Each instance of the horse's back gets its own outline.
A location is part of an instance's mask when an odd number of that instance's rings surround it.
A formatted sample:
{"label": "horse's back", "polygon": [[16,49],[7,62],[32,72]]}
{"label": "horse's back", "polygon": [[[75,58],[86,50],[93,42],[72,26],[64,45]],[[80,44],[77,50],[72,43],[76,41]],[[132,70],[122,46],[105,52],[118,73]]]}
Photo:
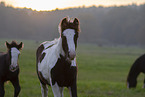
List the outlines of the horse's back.
{"label": "horse's back", "polygon": [[144,65],[145,66],[144,62],[145,64],[145,54],[144,54],[142,55],[138,58],[136,60],[134,63],[137,65],[137,64]]}
{"label": "horse's back", "polygon": [[51,47],[56,44],[57,44],[58,40],[59,39],[56,39],[52,41],[46,41],[41,44],[42,45],[43,44],[44,45],[44,49],[47,49]]}
{"label": "horse's back", "polygon": [[2,52],[0,52],[0,64],[2,64],[6,57],[6,53]]}
{"label": "horse's back", "polygon": [[40,45],[37,50],[36,54],[37,60],[37,64],[39,61],[40,56],[41,57],[43,51],[50,48],[58,42],[56,38],[55,40],[51,41],[46,41],[40,44]]}
{"label": "horse's back", "polygon": [[44,46],[41,44],[38,48],[36,54],[37,62],[38,64],[39,58],[40,57],[43,50],[44,50]]}
{"label": "horse's back", "polygon": [[140,70],[142,70],[140,71],[145,73],[145,54],[142,55],[138,58],[137,58],[132,66],[132,68],[135,68]]}
{"label": "horse's back", "polygon": [[6,73],[3,72],[7,71],[5,69],[7,68],[6,61],[6,53],[0,52],[0,77]]}

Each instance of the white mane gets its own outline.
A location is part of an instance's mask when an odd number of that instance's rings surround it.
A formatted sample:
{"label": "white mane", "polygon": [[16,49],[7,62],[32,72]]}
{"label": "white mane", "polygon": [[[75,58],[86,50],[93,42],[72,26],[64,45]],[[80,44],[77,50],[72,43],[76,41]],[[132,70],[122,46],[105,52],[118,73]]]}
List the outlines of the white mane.
{"label": "white mane", "polygon": [[45,49],[50,46],[53,45],[57,44],[59,40],[59,38],[56,38],[58,39],[54,39],[53,41],[46,41],[42,43],[44,45],[44,49]]}

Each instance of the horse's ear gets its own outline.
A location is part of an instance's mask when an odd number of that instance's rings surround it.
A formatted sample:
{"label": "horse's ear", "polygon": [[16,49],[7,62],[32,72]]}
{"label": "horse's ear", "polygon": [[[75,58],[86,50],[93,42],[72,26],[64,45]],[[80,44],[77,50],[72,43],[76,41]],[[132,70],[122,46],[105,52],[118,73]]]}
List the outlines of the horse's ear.
{"label": "horse's ear", "polygon": [[68,22],[67,18],[64,18],[61,23],[61,27],[66,27],[68,23]]}
{"label": "horse's ear", "polygon": [[76,17],[73,22],[74,26],[75,29],[79,32],[80,32],[79,21]]}
{"label": "horse's ear", "polygon": [[79,25],[79,20],[76,18],[75,18],[73,23],[77,25]]}
{"label": "horse's ear", "polygon": [[25,45],[21,42],[18,46],[18,48],[19,50],[23,48],[24,46]]}
{"label": "horse's ear", "polygon": [[5,44],[8,49],[10,49],[10,45],[6,40]]}

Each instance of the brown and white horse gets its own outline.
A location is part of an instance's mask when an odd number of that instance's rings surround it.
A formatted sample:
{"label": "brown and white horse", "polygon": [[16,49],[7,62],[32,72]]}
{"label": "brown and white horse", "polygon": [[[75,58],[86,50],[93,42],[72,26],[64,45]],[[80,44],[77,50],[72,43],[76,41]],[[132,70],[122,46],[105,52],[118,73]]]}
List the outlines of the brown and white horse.
{"label": "brown and white horse", "polygon": [[55,97],[63,97],[63,88],[66,87],[70,90],[70,93],[71,97],[77,97],[77,71],[76,58],[76,54],[77,42],[79,34],[79,22],[77,18],[73,19],[64,18],[61,22],[59,26],[60,30],[60,36],[59,38],[54,40],[55,41],[47,41],[43,43],[38,47],[36,55],[37,57],[37,71],[38,77],[40,81],[41,87],[42,97],[47,97],[48,93],[48,90],[47,85],[50,85],[52,89],[54,96]]}
{"label": "brown and white horse", "polygon": [[18,97],[18,95],[20,91],[19,79],[18,74],[19,76],[19,68],[18,59],[20,52],[19,50],[22,49],[23,45],[22,41],[20,44],[18,44],[14,41],[12,41],[10,45],[7,41],[6,44],[8,51],[7,53],[2,53],[1,51],[0,56],[0,97],[4,97],[5,92],[4,87],[4,82],[9,81],[7,80],[11,81],[15,89],[14,96],[14,97]]}

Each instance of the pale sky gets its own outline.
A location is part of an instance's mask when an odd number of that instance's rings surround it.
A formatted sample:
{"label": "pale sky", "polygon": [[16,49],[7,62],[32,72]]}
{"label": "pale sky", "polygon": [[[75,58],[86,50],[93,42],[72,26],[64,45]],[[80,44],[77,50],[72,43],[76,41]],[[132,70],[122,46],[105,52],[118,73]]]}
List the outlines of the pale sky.
{"label": "pale sky", "polygon": [[84,6],[88,7],[93,5],[100,6],[98,5],[107,6],[118,5],[116,6],[123,5],[128,5],[128,4],[130,5],[134,3],[138,5],[143,4],[145,4],[145,0],[0,0],[0,2],[3,1],[8,5],[11,5],[15,7],[19,7],[21,8],[25,7],[30,8],[34,10],[40,11],[41,10],[53,10],[57,8],[61,9],[73,7],[80,7]]}

